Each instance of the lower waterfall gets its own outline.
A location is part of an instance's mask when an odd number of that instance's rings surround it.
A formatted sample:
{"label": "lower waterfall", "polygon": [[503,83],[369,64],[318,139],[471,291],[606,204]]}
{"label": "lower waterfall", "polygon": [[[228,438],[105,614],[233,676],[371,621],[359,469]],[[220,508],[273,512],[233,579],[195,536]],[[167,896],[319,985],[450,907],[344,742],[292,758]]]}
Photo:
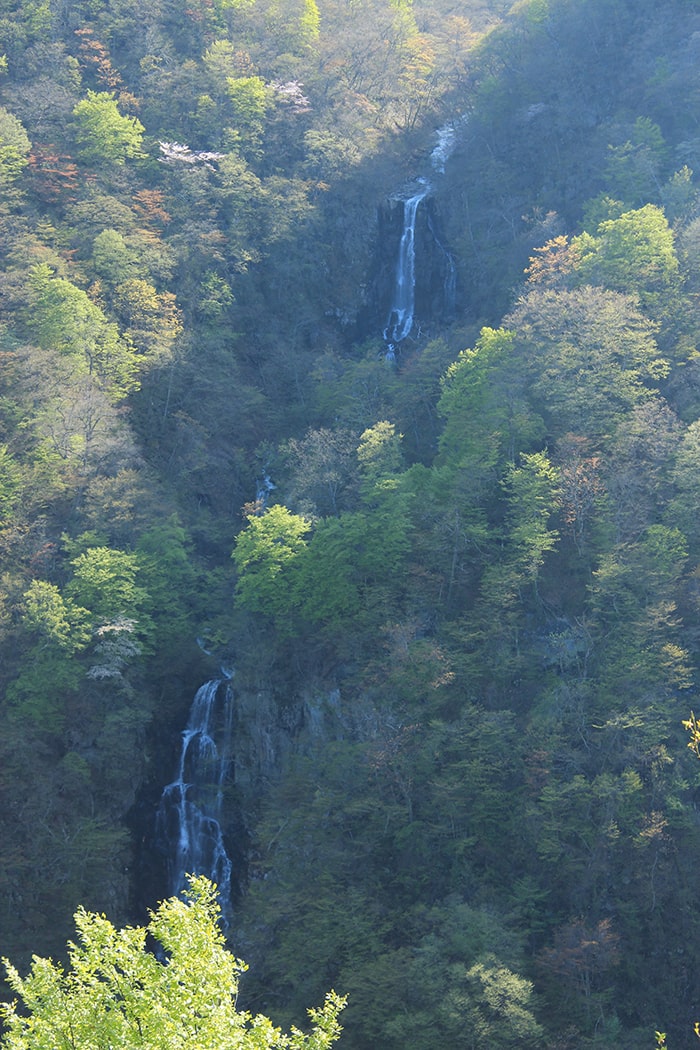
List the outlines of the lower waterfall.
{"label": "lower waterfall", "polygon": [[192,703],[186,728],[182,734],[182,743],[176,777],[163,791],[156,816],[156,843],[166,857],[169,895],[178,895],[187,886],[187,875],[204,875],[217,885],[223,917],[230,915],[232,864],[225,846],[221,822],[225,791],[230,772],[234,705],[230,675],[207,681],[199,688]]}

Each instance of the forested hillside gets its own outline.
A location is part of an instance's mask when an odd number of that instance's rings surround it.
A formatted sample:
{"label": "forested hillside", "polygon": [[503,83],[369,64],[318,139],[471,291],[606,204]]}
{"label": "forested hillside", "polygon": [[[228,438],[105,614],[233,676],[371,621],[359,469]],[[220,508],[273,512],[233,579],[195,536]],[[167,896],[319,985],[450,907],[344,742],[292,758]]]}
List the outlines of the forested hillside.
{"label": "forested hillside", "polygon": [[[245,1007],[292,1025],[332,987],[348,998],[339,1045],[347,1050],[532,1047],[562,1050],[651,1048],[662,1030],[671,1050],[695,1047],[700,998],[698,761],[683,724],[697,704],[700,592],[700,4],[694,0],[373,0],[0,0],[0,895],[0,950],[23,971],[32,953],[61,955],[78,904],[133,923],[168,892],[155,816],[163,786],[172,781],[190,701],[202,682],[234,668],[234,765],[223,789],[222,829],[233,868],[229,940],[252,969],[240,981]],[[416,189],[415,312],[409,335],[386,342],[406,203]]]}

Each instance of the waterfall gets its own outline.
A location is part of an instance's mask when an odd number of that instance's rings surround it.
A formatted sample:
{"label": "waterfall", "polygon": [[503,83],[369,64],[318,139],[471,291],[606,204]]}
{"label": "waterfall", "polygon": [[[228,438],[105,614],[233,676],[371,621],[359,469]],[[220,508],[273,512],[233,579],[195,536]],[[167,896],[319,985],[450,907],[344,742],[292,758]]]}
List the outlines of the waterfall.
{"label": "waterfall", "polygon": [[465,118],[460,118],[455,122],[451,122],[442,126],[435,134],[436,144],[430,155],[431,165],[434,171],[444,175],[446,164],[453,152],[457,143],[459,127],[466,123]]}
{"label": "waterfall", "polygon": [[266,508],[268,498],[271,492],[275,490],[276,486],[271,480],[266,470],[263,477],[256,484],[256,493],[255,502],[259,512],[262,513]]}
{"label": "waterfall", "polygon": [[389,318],[382,335],[391,352],[394,346],[409,335],[413,326],[415,298],[415,231],[417,211],[422,200],[429,194],[431,187],[427,179],[419,178],[420,189],[408,198],[395,198],[403,201],[403,231],[399,248],[393,298]]}
{"label": "waterfall", "polygon": [[[410,335],[414,322],[416,278],[415,241],[416,219],[420,203],[433,192],[434,187],[428,178],[420,177],[416,181],[419,188],[395,194],[389,199],[403,202],[403,228],[396,267],[393,296],[388,320],[382,334],[387,347],[386,360],[394,361],[397,344]],[[434,175],[440,178],[445,172],[446,165],[457,143],[459,127],[465,123],[465,117],[439,128],[435,134],[436,144],[430,154],[430,166]],[[430,215],[428,219],[429,228],[438,249],[443,256],[445,277],[443,290],[445,315],[449,317],[454,314],[456,295],[456,269],[454,260],[447,248],[438,237]]]}
{"label": "waterfall", "polygon": [[167,857],[168,895],[177,895],[185,888],[187,874],[204,874],[217,885],[223,914],[230,910],[232,865],[224,844],[221,823],[224,793],[230,769],[233,722],[233,692],[229,675],[224,672],[225,676],[207,682],[196,692],[183,735],[176,779],[164,789],[156,816],[156,840]]}

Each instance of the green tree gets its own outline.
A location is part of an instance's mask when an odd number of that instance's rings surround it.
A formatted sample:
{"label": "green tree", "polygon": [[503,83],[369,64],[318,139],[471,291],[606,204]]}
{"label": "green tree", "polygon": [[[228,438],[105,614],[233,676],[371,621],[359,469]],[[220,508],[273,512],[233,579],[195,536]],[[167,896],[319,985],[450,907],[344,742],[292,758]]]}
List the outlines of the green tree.
{"label": "green tree", "polygon": [[621,129],[623,137],[626,131],[630,137],[618,145],[609,145],[609,159],[605,175],[608,192],[622,198],[628,205],[639,206],[658,195],[662,179],[661,174],[666,158],[665,144],[660,128],[647,117],[638,117],[633,126]]}
{"label": "green tree", "polygon": [[84,648],[90,642],[89,611],[78,606],[69,598],[65,600],[56,586],[46,581],[34,580],[24,596],[24,624],[34,630],[45,640],[45,644],[53,644],[71,654]]}
{"label": "green tree", "polygon": [[519,466],[510,465],[503,484],[506,490],[509,506],[508,521],[510,542],[513,548],[512,556],[518,568],[529,578],[535,580],[542,565],[545,553],[553,549],[558,539],[558,532],[547,527],[553,511],[558,506],[557,472],[543,452],[530,454],[521,454]]}
{"label": "green tree", "polygon": [[6,445],[0,443],[0,525],[5,524],[11,517],[15,504],[19,498],[22,476],[22,468],[8,450]]}
{"label": "green tree", "polygon": [[670,696],[692,685],[692,670],[687,643],[687,633],[677,607],[680,582],[688,556],[687,540],[677,528],[663,525],[650,525],[635,542],[619,545],[602,554],[591,584],[591,625],[599,646],[596,667],[600,696],[607,695],[617,701],[635,691],[641,696],[658,695]]}
{"label": "green tree", "polygon": [[233,113],[233,127],[231,134],[234,145],[239,146],[244,154],[255,154],[260,148],[264,130],[266,115],[273,103],[273,91],[260,76],[246,76],[244,77],[228,77],[226,82],[228,99]]}
{"label": "green tree", "polygon": [[316,43],[319,36],[320,16],[316,0],[270,0],[266,13],[266,32],[273,36],[278,51],[299,54]]}
{"label": "green tree", "polygon": [[363,495],[370,495],[380,481],[398,473],[402,465],[401,434],[397,434],[394,424],[387,421],[381,421],[366,430],[360,435],[360,442],[357,448],[357,458],[362,478]]}
{"label": "green tree", "polygon": [[106,228],[100,232],[93,242],[92,253],[92,264],[96,273],[111,285],[116,285],[131,278],[142,277],[143,267],[136,252],[128,246],[122,234],[113,228]]}
{"label": "green tree", "polygon": [[573,239],[572,246],[579,254],[577,273],[583,281],[626,294],[637,295],[643,308],[656,318],[667,316],[676,308],[680,291],[679,265],[672,231],[662,209],[652,204],[648,204],[641,208],[625,212],[621,216],[601,222],[595,236],[585,233]]}
{"label": "green tree", "polygon": [[74,575],[66,588],[66,595],[90,610],[97,623],[103,624],[125,617],[137,620],[142,632],[152,626],[147,610],[152,604],[148,592],[136,582],[140,572],[139,557],[135,554],[100,546],[90,548],[72,560]]}
{"label": "green tree", "polygon": [[85,161],[100,164],[124,164],[127,158],[140,157],[144,127],[136,117],[122,115],[113,94],[109,92],[97,92],[89,90],[86,98],[77,103],[73,110],[75,134],[80,153]]}
{"label": "green tree", "polygon": [[437,408],[445,420],[437,465],[443,477],[435,495],[444,509],[436,519],[437,542],[449,559],[448,594],[456,600],[460,592],[453,589],[459,580],[473,591],[472,573],[475,561],[485,561],[484,555],[492,539],[489,520],[498,493],[498,481],[509,463],[514,462],[521,451],[537,447],[544,432],[543,419],[533,411],[527,397],[524,355],[518,351],[516,331],[507,329],[483,328],[473,350],[465,349],[447,370]]}
{"label": "green tree", "polygon": [[0,186],[5,187],[19,176],[26,165],[31,147],[31,143],[21,122],[11,112],[0,106]]}
{"label": "green tree", "polygon": [[[6,1050],[55,1050],[59,1047],[119,1047],[124,1050],[190,1050],[194,1047],[238,1047],[242,1050],[283,1050],[326,1050],[341,1032],[337,1017],[345,1001],[330,991],[322,1008],[308,1011],[314,1027],[308,1036],[294,1027],[288,1036],[275,1027],[267,1017],[237,1010],[238,977],[247,967],[227,950],[218,922],[220,912],[213,887],[205,878],[192,879],[187,900],[173,898],[162,903],[144,927],[116,929],[104,916],[79,909],[75,916],[78,941],[69,945],[70,971],[66,973],[50,960],[36,957],[26,979],[6,960],[9,984],[24,1006],[21,1013],[16,1002],[1,1008],[7,1030],[0,1044]],[[158,958],[146,944],[149,937],[161,945],[165,956]]]}
{"label": "green tree", "polygon": [[93,302],[84,291],[65,278],[55,276],[48,264],[42,263],[34,268],[30,275],[30,307],[26,313],[26,323],[30,333],[42,349],[55,351],[72,359],[77,373],[90,375],[113,401],[120,400],[137,385],[136,372],[139,363],[127,343],[121,338],[117,326],[109,321],[98,305]]}
{"label": "green tree", "polygon": [[668,375],[669,365],[660,355],[655,339],[657,327],[641,312],[634,296],[589,285],[567,291],[535,286],[518,304],[506,320],[516,331],[515,353],[525,361],[529,375],[528,394],[548,423],[549,433],[558,438],[569,432],[599,439],[610,434],[621,417],[636,404],[651,396],[652,384]]}
{"label": "green tree", "polygon": [[116,286],[113,301],[113,307],[123,327],[124,337],[130,341],[147,361],[152,362],[168,355],[183,329],[182,317],[172,292],[159,293],[151,283],[139,278],[129,278]]}
{"label": "green tree", "polygon": [[[494,1048],[539,1046],[544,1031],[530,1010],[533,991],[532,983],[514,973],[493,957],[471,967],[465,976],[473,999],[468,1015],[472,1037],[471,1046],[475,1049],[485,1045]],[[458,1003],[453,1003],[454,1010]]]}
{"label": "green tree", "polygon": [[270,507],[263,515],[250,517],[246,528],[239,533],[232,556],[239,574],[236,590],[236,600],[239,605],[251,611],[261,612],[280,617],[288,614],[290,610],[290,571],[295,561],[306,546],[305,534],[310,530],[310,523],[304,518],[291,512],[284,505]]}
{"label": "green tree", "polygon": [[524,396],[525,376],[516,344],[516,333],[512,330],[483,328],[474,349],[465,349],[448,369],[444,379],[438,410],[446,421],[440,444],[441,459],[452,467],[469,473],[471,489],[493,479],[495,470],[507,460],[513,461],[517,453],[542,436],[542,422],[533,413]]}

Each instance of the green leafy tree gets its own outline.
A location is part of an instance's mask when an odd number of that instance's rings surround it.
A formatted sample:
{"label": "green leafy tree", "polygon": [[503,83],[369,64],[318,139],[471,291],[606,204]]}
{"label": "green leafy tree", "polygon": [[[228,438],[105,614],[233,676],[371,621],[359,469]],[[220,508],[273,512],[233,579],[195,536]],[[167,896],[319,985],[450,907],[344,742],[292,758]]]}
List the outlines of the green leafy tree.
{"label": "green leafy tree", "polygon": [[31,148],[31,143],[22,124],[13,114],[3,107],[0,107],[0,186],[6,187],[18,177],[26,165]]}
{"label": "green leafy tree", "polygon": [[97,274],[111,285],[116,285],[131,278],[142,276],[142,266],[135,251],[128,246],[122,234],[116,230],[109,227],[100,232],[93,242],[92,255],[92,264]]}
{"label": "green leafy tree", "polygon": [[667,316],[676,307],[680,291],[679,265],[673,233],[662,209],[651,203],[643,207],[601,222],[595,236],[585,233],[573,239],[572,245],[579,254],[577,273],[583,281],[627,294],[638,295],[642,307],[655,317]]}
{"label": "green leafy tree", "polygon": [[183,329],[182,317],[173,293],[167,292],[159,293],[151,283],[139,278],[130,278],[117,285],[114,293],[113,306],[123,326],[124,335],[150,363],[169,354]]}
{"label": "green leafy tree", "polygon": [[240,147],[244,154],[254,154],[259,150],[262,140],[267,112],[273,104],[273,91],[260,76],[227,77],[227,93],[230,107],[233,113],[233,128],[231,133],[234,144]]}
{"label": "green leafy tree", "polygon": [[[49,959],[35,957],[29,975],[24,979],[7,960],[8,982],[24,1006],[21,1013],[17,1003],[1,1007],[6,1030],[0,1045],[6,1050],[55,1050],[59,1047],[119,1047],[123,1050],[188,1050],[193,1048],[238,1047],[242,1050],[304,1050],[326,1050],[341,1032],[337,1017],[345,1001],[330,991],[322,1008],[309,1010],[313,1028],[307,1036],[296,1028],[284,1035],[267,1017],[237,1010],[238,976],[247,968],[227,950],[218,922],[220,912],[213,887],[205,878],[192,879],[187,900],[173,898],[161,904],[145,927],[117,929],[105,916],[79,909],[75,916],[78,941],[69,945],[70,970],[66,973]],[[162,946],[164,957],[159,958],[146,946],[149,936]]]}
{"label": "green leafy tree", "polygon": [[65,718],[66,698],[75,691],[84,672],[76,656],[88,648],[92,635],[91,612],[75,603],[69,596],[64,597],[54,584],[43,580],[33,580],[23,597],[22,627],[34,644],[24,650],[24,658],[19,675],[8,685],[7,694],[11,707],[28,726],[35,722],[47,732],[58,732]]}
{"label": "green leafy tree", "polygon": [[89,611],[78,606],[69,598],[65,600],[56,586],[46,581],[34,580],[24,596],[24,623],[31,629],[37,631],[47,644],[52,644],[70,653],[83,649],[90,642]]}
{"label": "green leafy tree", "polygon": [[360,442],[357,448],[357,458],[362,478],[363,495],[369,496],[380,481],[398,473],[402,465],[401,434],[397,434],[394,424],[387,421],[381,421],[366,430],[360,435]]}
{"label": "green leafy tree", "polygon": [[103,624],[125,617],[138,621],[141,633],[153,626],[149,614],[151,603],[149,593],[136,582],[140,572],[139,557],[135,554],[106,547],[91,547],[72,560],[74,574],[66,589],[67,596],[74,599],[89,610],[97,623]]}
{"label": "green leafy tree", "polygon": [[8,450],[6,445],[0,443],[0,525],[5,524],[10,518],[15,504],[19,497],[22,473],[21,467]]}
{"label": "green leafy tree", "polygon": [[278,505],[270,508],[261,516],[250,517],[246,528],[238,535],[232,556],[239,574],[236,590],[237,603],[248,610],[282,617],[290,612],[290,570],[306,545],[305,535],[310,531],[310,523],[304,518],[291,512],[284,506]]}
{"label": "green leafy tree", "polygon": [[518,567],[528,577],[535,580],[542,565],[545,553],[553,549],[558,539],[558,531],[548,528],[549,520],[558,504],[557,472],[543,452],[521,455],[520,466],[510,465],[504,482],[509,504],[509,540],[513,548],[513,557]]}
{"label": "green leafy tree", "polygon": [[436,498],[446,507],[436,520],[435,531],[441,534],[437,539],[449,559],[448,592],[456,601],[462,589],[454,589],[460,581],[473,589],[472,575],[475,562],[481,561],[493,537],[489,522],[500,478],[509,463],[514,462],[520,452],[535,447],[540,443],[544,429],[542,418],[533,411],[527,396],[524,356],[518,350],[516,332],[509,329],[483,328],[474,348],[461,352],[444,377],[437,411],[446,419],[437,464],[443,478]]}
{"label": "green leafy tree", "polygon": [[662,178],[661,174],[666,158],[665,144],[660,128],[647,117],[638,117],[633,126],[622,130],[628,132],[629,137],[622,143],[609,146],[609,159],[606,172],[606,185],[609,191],[622,198],[629,205],[638,206],[657,197]]}
{"label": "green leafy tree", "polygon": [[137,118],[121,114],[113,93],[88,90],[86,98],[77,103],[73,110],[76,141],[81,155],[86,161],[101,164],[123,165],[127,159],[142,156],[141,149],[144,127]]}
{"label": "green leafy tree", "polygon": [[650,525],[636,542],[618,546],[602,554],[591,585],[592,621],[600,646],[597,663],[600,696],[607,694],[617,700],[632,689],[643,695],[670,695],[693,684],[686,634],[676,601],[679,585],[688,556],[687,540],[677,528],[663,525]]}
{"label": "green leafy tree", "polygon": [[448,369],[444,379],[438,410],[446,422],[440,445],[441,459],[453,467],[468,473],[472,490],[482,481],[492,480],[496,468],[541,437],[543,423],[533,413],[525,397],[525,378],[516,342],[516,334],[513,330],[483,328],[474,349],[465,349]]}
{"label": "green leafy tree", "polygon": [[472,1037],[471,1046],[476,1050],[479,1046],[499,1047],[534,1047],[541,1044],[543,1030],[531,1010],[533,991],[532,983],[503,966],[498,959],[489,958],[472,966],[465,976],[474,1002],[468,1012]]}
{"label": "green leafy tree", "polygon": [[318,39],[321,20],[316,0],[270,0],[266,12],[266,32],[272,35],[279,51],[299,54],[308,48],[313,46]]}
{"label": "green leafy tree", "polygon": [[335,519],[325,519],[320,523],[299,563],[296,583],[298,604],[308,621],[332,628],[344,627],[345,631],[359,633],[368,626],[374,631],[385,617],[393,615],[404,588],[405,560],[410,544],[410,499],[387,480],[385,489],[377,489],[377,504],[368,512],[348,512]]}
{"label": "green leafy tree", "polygon": [[534,287],[507,318],[509,325],[516,330],[516,351],[527,363],[529,396],[547,421],[550,434],[558,438],[569,432],[599,438],[609,434],[620,418],[636,404],[651,396],[652,384],[668,375],[669,363],[660,355],[655,339],[656,327],[640,310],[635,296],[596,287],[586,286],[571,290]]}
{"label": "green leafy tree", "polygon": [[346,630],[352,625],[353,632],[359,631],[361,608],[360,589],[356,571],[356,553],[353,527],[362,516],[344,513],[340,518],[329,517],[321,521],[315,531],[312,540],[300,558],[294,592],[299,610],[307,621],[318,625],[326,632],[335,632],[341,628]]}
{"label": "green leafy tree", "polygon": [[30,276],[30,307],[26,313],[26,322],[31,335],[42,349],[55,351],[72,359],[77,373],[90,375],[113,401],[119,400],[137,386],[136,374],[139,363],[127,343],[121,338],[117,326],[109,321],[98,305],[93,302],[84,291],[65,278],[56,277],[48,264],[42,263],[33,269]]}

